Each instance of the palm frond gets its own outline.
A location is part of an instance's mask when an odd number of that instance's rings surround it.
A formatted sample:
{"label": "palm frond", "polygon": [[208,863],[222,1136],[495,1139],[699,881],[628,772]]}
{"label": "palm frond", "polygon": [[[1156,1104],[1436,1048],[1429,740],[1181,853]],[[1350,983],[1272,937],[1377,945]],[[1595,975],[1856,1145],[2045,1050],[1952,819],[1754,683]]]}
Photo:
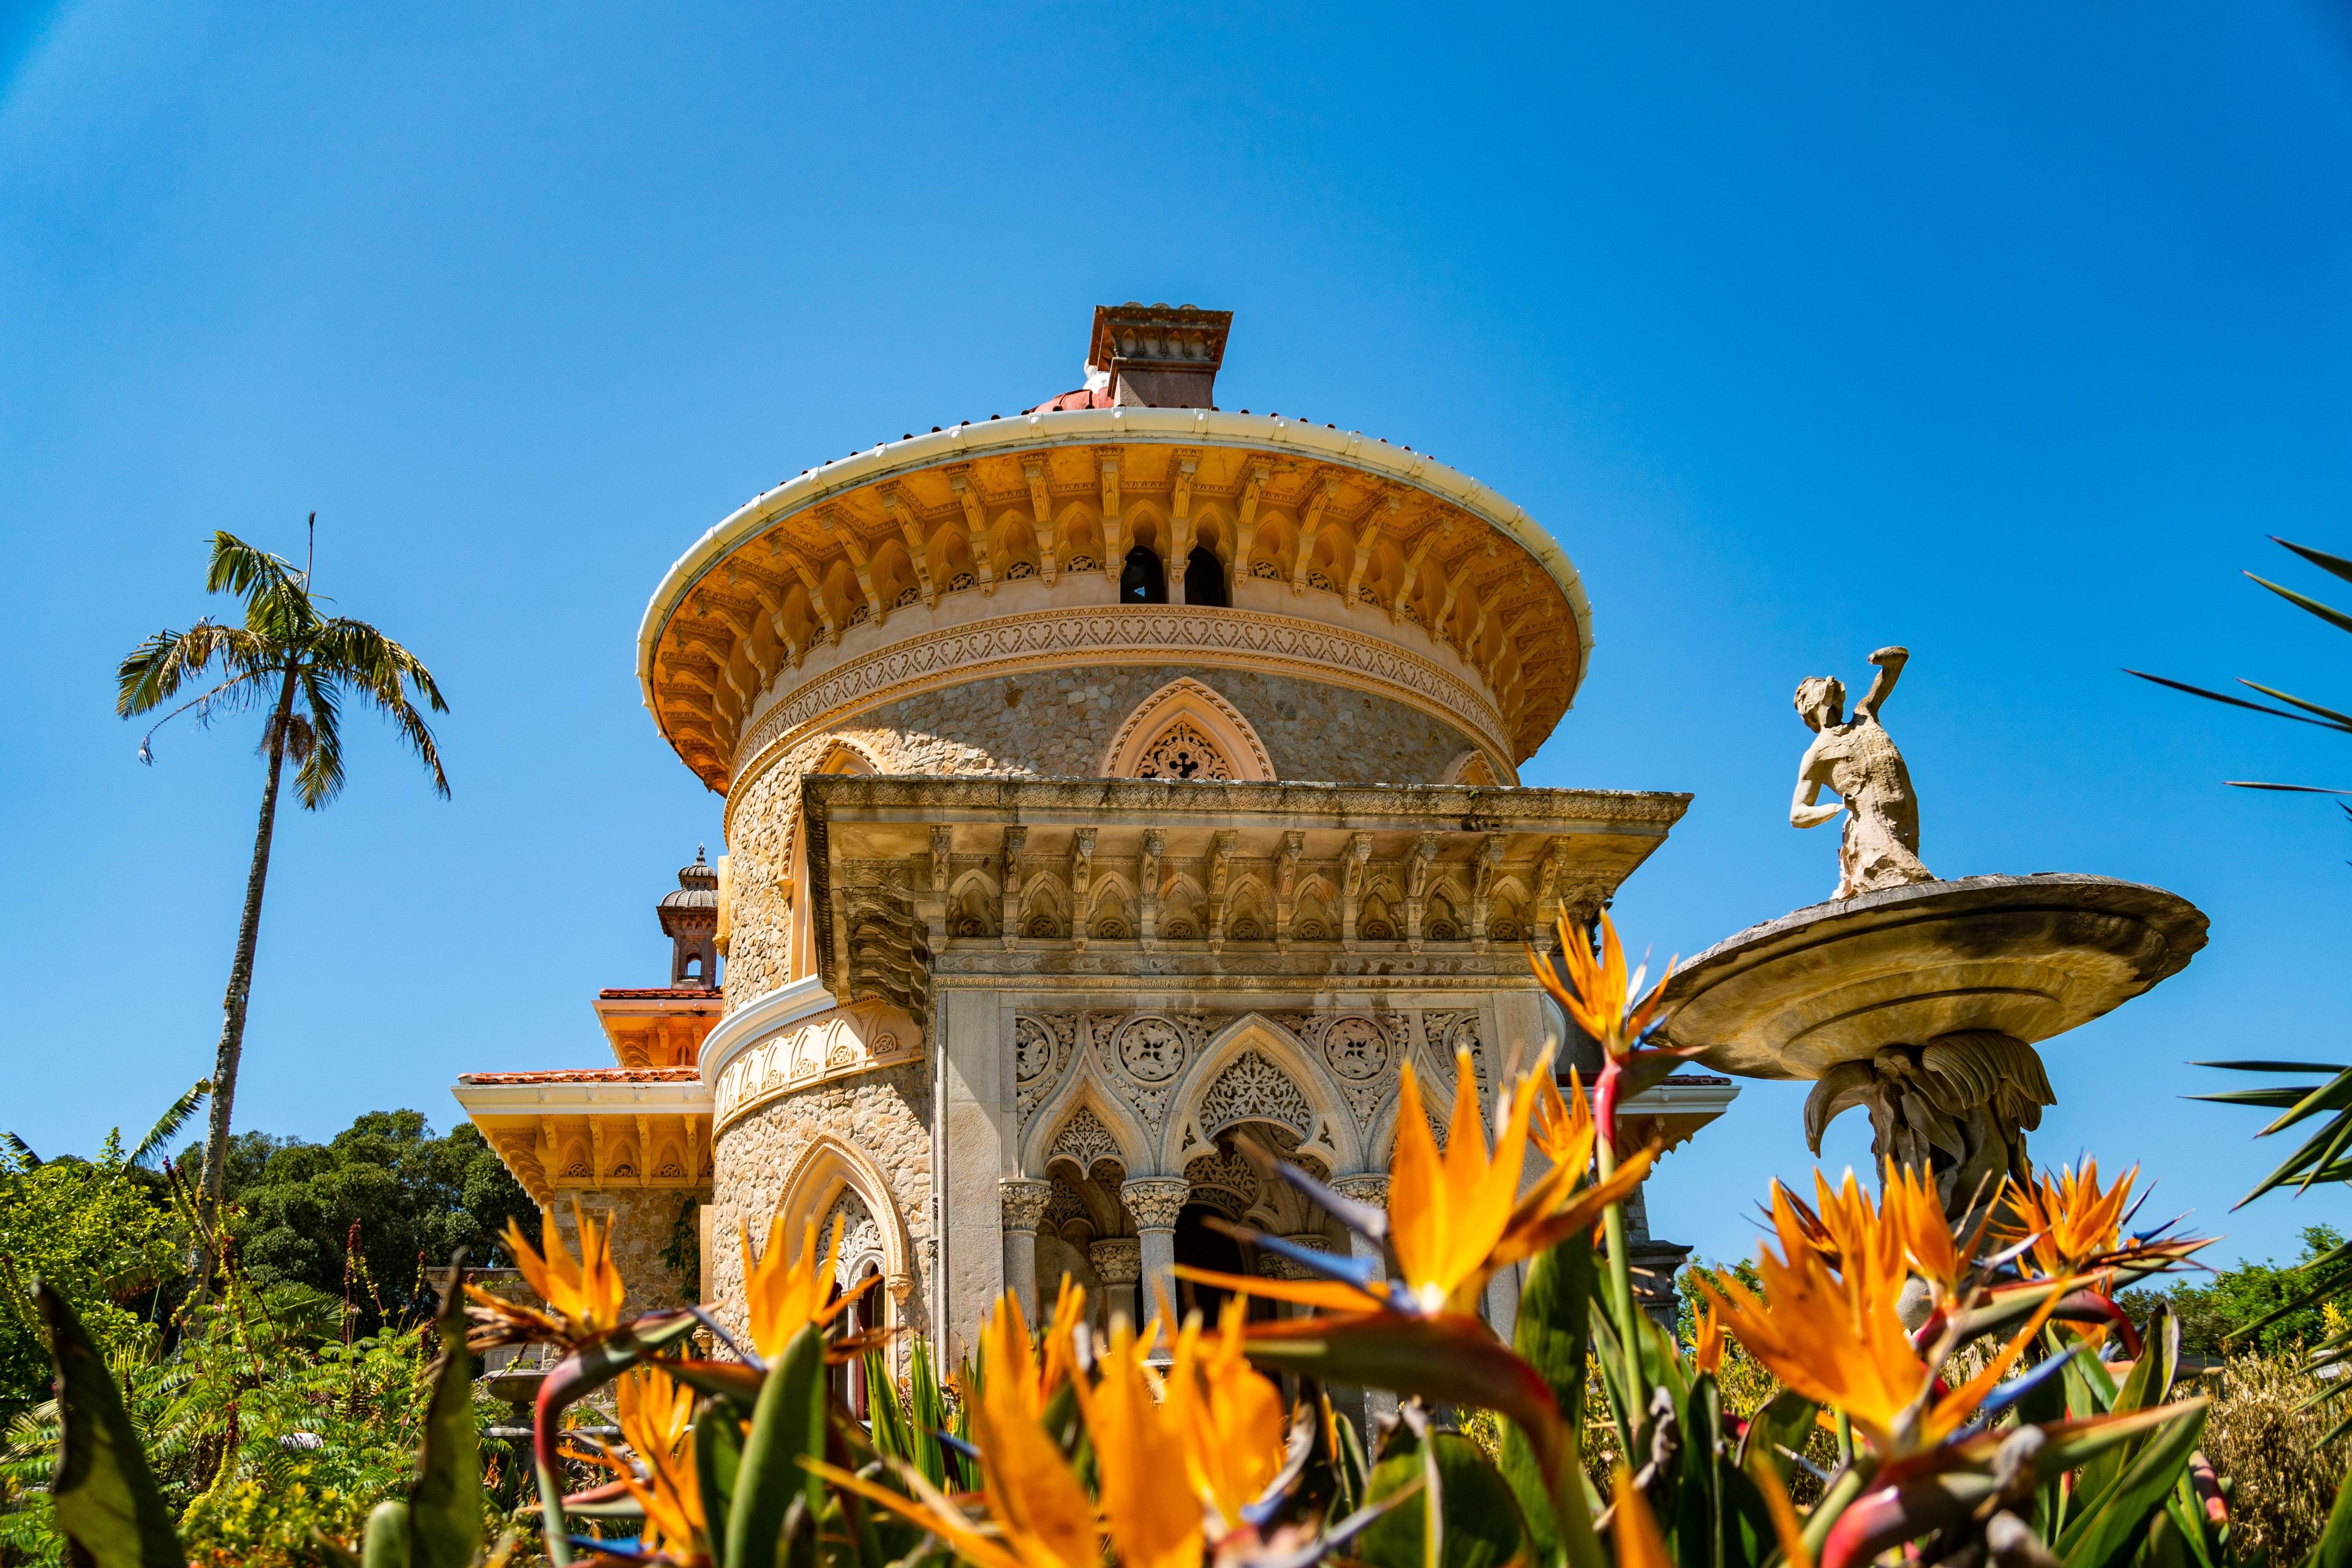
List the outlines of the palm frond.
{"label": "palm frond", "polygon": [[186,683],[205,674],[217,663],[226,671],[248,671],[264,651],[248,632],[206,618],[183,631],[161,630],[141,644],[118,666],[118,716],[128,717],[149,711],[173,697]]}
{"label": "palm frond", "polygon": [[2127,668],[2123,671],[2161,686],[2218,702],[2293,721],[2341,731],[2352,730],[2352,726],[2335,723],[2255,702],[2170,679]]}
{"label": "palm frond", "polygon": [[214,536],[206,577],[206,592],[232,594],[245,601],[249,613],[274,595],[303,591],[301,575],[288,560],[247,543],[226,531],[217,531]]}
{"label": "palm frond", "polygon": [[432,773],[436,793],[446,798],[451,792],[434,734],[410,695],[411,690],[435,711],[447,711],[446,704],[430,671],[414,653],[365,622],[341,617],[324,624],[313,644],[315,668],[361,693],[395,724],[411,749]]}
{"label": "palm frond", "polygon": [[2295,543],[2273,534],[2273,541],[2314,564],[2347,581],[2352,581],[2352,562],[2341,557]]}
{"label": "palm frond", "polygon": [[2352,616],[2315,599],[2249,572],[2244,574],[2256,583],[2340,630],[2352,632]]}
{"label": "palm frond", "polygon": [[2352,716],[2295,697],[2284,691],[2241,678],[2240,684],[2309,713],[2318,715],[2352,732]]}
{"label": "palm frond", "polygon": [[2269,782],[2224,780],[2227,786],[2284,793],[2308,793],[2330,795],[2352,795],[2352,791],[2322,786],[2314,786]]}
{"label": "palm frond", "polygon": [[299,759],[298,789],[305,808],[318,810],[333,799],[343,787],[345,777],[340,734],[340,697],[333,680],[313,666],[304,671],[299,687],[307,712],[301,715],[309,731],[309,743]]}
{"label": "palm frond", "polygon": [[5,1146],[15,1159],[26,1169],[39,1168],[44,1163],[39,1155],[18,1135],[13,1131],[0,1131],[0,1146]]}
{"label": "palm frond", "polygon": [[143,1166],[164,1152],[169,1141],[177,1136],[209,1095],[212,1087],[210,1079],[201,1079],[171,1104],[129,1154],[128,1163],[134,1166]]}

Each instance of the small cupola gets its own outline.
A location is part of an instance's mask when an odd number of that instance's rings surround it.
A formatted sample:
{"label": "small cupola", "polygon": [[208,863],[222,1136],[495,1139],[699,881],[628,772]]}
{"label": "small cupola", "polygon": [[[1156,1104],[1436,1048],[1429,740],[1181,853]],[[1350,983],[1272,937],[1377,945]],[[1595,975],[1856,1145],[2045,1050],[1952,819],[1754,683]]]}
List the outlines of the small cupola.
{"label": "small cupola", "polygon": [[678,889],[663,896],[656,909],[663,931],[673,942],[672,989],[717,990],[719,986],[717,940],[719,902],[717,869],[707,863],[705,847],[698,845],[696,861],[677,872]]}

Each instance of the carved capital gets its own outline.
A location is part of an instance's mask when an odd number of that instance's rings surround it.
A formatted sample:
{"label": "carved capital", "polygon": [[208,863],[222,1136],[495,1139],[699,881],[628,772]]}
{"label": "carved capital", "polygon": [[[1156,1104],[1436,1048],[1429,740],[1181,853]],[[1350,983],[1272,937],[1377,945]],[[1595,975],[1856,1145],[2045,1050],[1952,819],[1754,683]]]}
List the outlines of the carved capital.
{"label": "carved capital", "polygon": [[1191,1183],[1183,1178],[1138,1178],[1122,1183],[1119,1195],[1139,1230],[1172,1229],[1191,1191]]}
{"label": "carved capital", "polygon": [[1341,1196],[1385,1209],[1389,1199],[1390,1178],[1382,1174],[1359,1174],[1338,1177],[1330,1184]]}
{"label": "carved capital", "polygon": [[1007,1231],[1035,1231],[1051,1199],[1053,1189],[1051,1182],[1033,1179],[1003,1179],[999,1184],[1002,1224]]}
{"label": "carved capital", "polygon": [[1132,1284],[1139,1279],[1141,1272],[1140,1243],[1138,1238],[1125,1237],[1095,1241],[1088,1247],[1088,1256],[1099,1280],[1106,1286]]}

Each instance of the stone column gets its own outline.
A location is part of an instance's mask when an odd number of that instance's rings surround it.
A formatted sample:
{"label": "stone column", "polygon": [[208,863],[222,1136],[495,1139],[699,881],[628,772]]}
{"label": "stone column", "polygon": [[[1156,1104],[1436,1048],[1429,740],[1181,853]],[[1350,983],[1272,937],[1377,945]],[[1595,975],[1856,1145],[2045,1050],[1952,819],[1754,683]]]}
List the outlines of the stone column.
{"label": "stone column", "polygon": [[945,1255],[932,1331],[940,1337],[939,1352],[948,1365],[977,1347],[980,1325],[1006,1284],[1003,1248],[994,1235],[1002,1226],[1001,1205],[991,1201],[1000,1179],[1019,1174],[1013,1160],[1013,1079],[1003,1034],[1003,1016],[995,993],[976,988],[943,987],[939,994],[940,1105],[937,1111],[943,1147],[934,1154],[940,1168],[939,1238]]}
{"label": "stone column", "polygon": [[1104,1290],[1104,1323],[1107,1329],[1113,1316],[1124,1315],[1130,1326],[1139,1328],[1142,1321],[1136,1300],[1136,1286],[1141,1272],[1140,1243],[1136,1237],[1114,1237],[1091,1242],[1087,1254]]}
{"label": "stone column", "polygon": [[[1146,1320],[1156,1319],[1162,1292],[1172,1306],[1175,1300],[1175,1283],[1171,1271],[1174,1263],[1174,1229],[1180,1213],[1189,1196],[1190,1182],[1181,1177],[1149,1177],[1125,1181],[1120,1187],[1120,1196],[1135,1224],[1139,1247],[1141,1312]],[[1169,1324],[1171,1340],[1176,1325]]]}
{"label": "stone column", "polygon": [[1039,1322],[1035,1256],[1036,1230],[1053,1194],[1051,1182],[1012,1177],[999,1182],[1003,1267],[1005,1286],[1014,1293],[1030,1325]]}
{"label": "stone column", "polygon": [[1513,1341],[1521,1285],[1519,1264],[1499,1268],[1490,1279],[1485,1292],[1484,1300],[1487,1321],[1499,1339],[1507,1344]]}
{"label": "stone column", "polygon": [[[1373,1422],[1395,1415],[1399,1405],[1392,1391],[1366,1389],[1360,1391],[1333,1391],[1333,1404],[1358,1422],[1370,1452]],[[1330,1185],[1342,1196],[1386,1210],[1390,1184],[1387,1175],[1360,1174],[1337,1178]],[[1360,1236],[1350,1231],[1350,1249],[1353,1257],[1381,1261],[1381,1250]]]}

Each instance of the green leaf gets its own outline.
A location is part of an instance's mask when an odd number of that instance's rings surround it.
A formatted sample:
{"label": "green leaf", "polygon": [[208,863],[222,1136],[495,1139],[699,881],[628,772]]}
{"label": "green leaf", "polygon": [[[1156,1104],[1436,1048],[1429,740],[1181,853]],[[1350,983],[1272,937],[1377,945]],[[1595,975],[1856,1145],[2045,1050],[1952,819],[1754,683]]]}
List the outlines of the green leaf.
{"label": "green leaf", "polygon": [[733,1413],[719,1404],[706,1405],[695,1422],[694,1436],[698,1487],[704,1507],[707,1537],[719,1568],[727,1568],[723,1550],[728,1535],[730,1516],[741,1458],[742,1438],[740,1426]]}
{"label": "green leaf", "polygon": [[417,1478],[410,1494],[407,1560],[413,1568],[469,1568],[484,1542],[484,1518],[478,1426],[472,1405],[471,1359],[466,1344],[467,1328],[461,1288],[463,1254],[451,1262],[451,1281],[444,1295],[436,1325],[442,1345],[425,1426]]}
{"label": "green leaf", "polygon": [[1791,1390],[1783,1389],[1751,1418],[1746,1435],[1742,1437],[1737,1461],[1743,1469],[1749,1464],[1751,1453],[1759,1452],[1787,1487],[1796,1465],[1791,1454],[1801,1453],[1806,1440],[1814,1428],[1820,1405]]}
{"label": "green leaf", "polygon": [[[1383,1311],[1352,1317],[1282,1320],[1253,1325],[1246,1344],[1248,1356],[1263,1366],[1341,1384],[1390,1390],[1438,1403],[1491,1409],[1510,1419],[1528,1438],[1538,1473],[1547,1479],[1556,1500],[1554,1515],[1570,1511],[1568,1500],[1580,1499],[1583,1479],[1574,1428],[1562,1420],[1549,1386],[1533,1367],[1499,1342],[1482,1320],[1460,1314],[1423,1317]],[[1575,1568],[1599,1568],[1598,1552],[1581,1557],[1574,1536],[1565,1542]]]}
{"label": "green leaf", "polygon": [[184,1568],[185,1558],[173,1529],[173,1519],[127,1415],[115,1380],[70,1306],[43,1280],[32,1287],[50,1340],[59,1415],[59,1449],[50,1490],[58,1526],[98,1568]]}
{"label": "green leaf", "polygon": [[735,1496],[729,1516],[724,1559],[727,1568],[775,1568],[786,1511],[797,1498],[812,1516],[822,1510],[825,1495],[822,1480],[801,1467],[802,1458],[824,1459],[826,1403],[823,1337],[815,1327],[804,1325],[769,1369],[742,1452]]}
{"label": "green leaf", "polygon": [[[1509,1487],[1472,1442],[1455,1433],[1433,1434],[1425,1450],[1418,1441],[1393,1444],[1372,1473],[1368,1498],[1375,1504],[1435,1471],[1439,1521],[1437,1562],[1441,1568],[1497,1568],[1523,1552],[1527,1539],[1518,1508]],[[1363,1531],[1355,1554],[1378,1568],[1426,1568],[1429,1489],[1405,1500]]]}
{"label": "green leaf", "polygon": [[[1598,1279],[1589,1236],[1578,1235],[1537,1256],[1528,1265],[1514,1332],[1514,1349],[1548,1385],[1571,1440],[1578,1440],[1589,1358],[1590,1307]],[[1561,1549],[1551,1500],[1555,1492],[1528,1435],[1515,1421],[1507,1425],[1501,1455],[1503,1472],[1517,1499],[1538,1555],[1548,1562]],[[1599,1562],[1599,1551],[1583,1508],[1575,1507],[1570,1529],[1582,1538],[1572,1555],[1576,1563],[1588,1564]]]}
{"label": "green leaf", "polygon": [[2101,1494],[2079,1493],[2072,1520],[2055,1545],[2064,1568],[2114,1568],[2128,1560],[2154,1514],[2183,1473],[2205,1426],[2206,1404],[2201,1400],[2180,1407],[2182,1414],[2142,1448],[2117,1479]]}
{"label": "green leaf", "polygon": [[2338,629],[2352,633],[2352,617],[2323,603],[2251,573],[2245,573],[2252,581]]}
{"label": "green leaf", "polygon": [[2273,542],[2338,577],[2352,582],[2352,561],[2272,535]]}
{"label": "green leaf", "polygon": [[362,1555],[362,1568],[411,1568],[411,1507],[404,1500],[390,1499],[379,1503],[367,1519]]}

